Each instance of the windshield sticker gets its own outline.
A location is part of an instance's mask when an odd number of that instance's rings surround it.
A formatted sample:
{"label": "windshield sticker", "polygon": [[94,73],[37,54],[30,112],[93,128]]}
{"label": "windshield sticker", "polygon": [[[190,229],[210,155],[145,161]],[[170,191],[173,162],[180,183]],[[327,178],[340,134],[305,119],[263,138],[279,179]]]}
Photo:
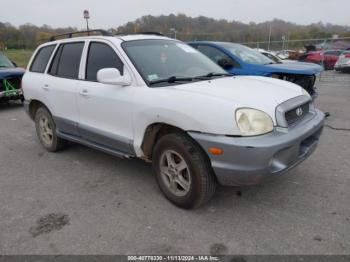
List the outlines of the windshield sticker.
{"label": "windshield sticker", "polygon": [[158,79],[159,78],[157,74],[151,74],[153,75],[148,75],[147,77],[148,81],[153,81]]}
{"label": "windshield sticker", "polygon": [[176,45],[183,50],[188,53],[197,53],[199,52],[195,49],[185,44],[181,44],[177,43]]}

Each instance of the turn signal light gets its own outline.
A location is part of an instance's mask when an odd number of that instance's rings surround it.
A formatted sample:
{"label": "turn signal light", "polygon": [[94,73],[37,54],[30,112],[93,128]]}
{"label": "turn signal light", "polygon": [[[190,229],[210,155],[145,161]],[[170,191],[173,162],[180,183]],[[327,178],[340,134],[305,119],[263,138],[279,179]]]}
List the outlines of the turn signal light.
{"label": "turn signal light", "polygon": [[210,153],[214,155],[221,155],[223,154],[223,150],[219,148],[212,147],[208,149],[209,153]]}

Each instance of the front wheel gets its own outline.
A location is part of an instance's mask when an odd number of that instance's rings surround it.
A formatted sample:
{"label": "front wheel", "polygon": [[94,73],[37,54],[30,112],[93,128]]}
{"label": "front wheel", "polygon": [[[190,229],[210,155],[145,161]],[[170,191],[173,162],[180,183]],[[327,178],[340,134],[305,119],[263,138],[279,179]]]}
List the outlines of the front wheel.
{"label": "front wheel", "polygon": [[161,137],[154,148],[152,159],[153,170],[155,174],[157,182],[161,190],[168,200],[180,207],[188,209],[196,208],[209,201],[215,192],[216,186],[216,180],[207,157],[200,147],[186,135],[181,133],[173,133]]}

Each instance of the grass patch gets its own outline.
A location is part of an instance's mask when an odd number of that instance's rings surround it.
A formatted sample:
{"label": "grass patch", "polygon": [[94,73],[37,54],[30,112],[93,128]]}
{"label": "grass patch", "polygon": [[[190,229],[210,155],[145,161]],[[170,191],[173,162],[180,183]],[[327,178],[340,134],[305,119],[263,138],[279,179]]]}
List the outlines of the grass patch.
{"label": "grass patch", "polygon": [[4,50],[4,54],[12,61],[16,63],[18,67],[26,68],[26,67],[33,52],[33,50],[21,49],[10,49],[5,51]]}

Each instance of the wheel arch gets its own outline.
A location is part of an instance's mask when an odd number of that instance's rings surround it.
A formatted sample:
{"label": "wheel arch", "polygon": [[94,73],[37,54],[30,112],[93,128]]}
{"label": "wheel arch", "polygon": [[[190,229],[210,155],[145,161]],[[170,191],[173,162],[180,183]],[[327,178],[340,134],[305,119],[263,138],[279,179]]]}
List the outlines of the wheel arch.
{"label": "wheel arch", "polygon": [[141,145],[141,149],[142,149],[144,156],[142,157],[148,160],[152,160],[152,154],[154,147],[159,139],[163,136],[168,134],[175,133],[180,133],[186,136],[195,143],[198,147],[202,151],[209,161],[209,157],[207,153],[202,146],[189,135],[186,130],[183,129],[179,127],[166,123],[162,122],[159,122],[155,123],[149,124],[145,130]]}
{"label": "wheel arch", "polygon": [[43,107],[47,109],[50,114],[51,114],[51,112],[47,106],[41,101],[39,100],[33,99],[29,102],[28,113],[29,115],[32,120],[36,119],[35,118],[36,111],[41,107]]}
{"label": "wheel arch", "polygon": [[185,133],[187,132],[178,127],[166,123],[160,122],[156,122],[158,123],[153,123],[148,125],[145,130],[141,145],[141,148],[144,154],[144,158],[151,160],[152,156],[153,149],[157,141],[164,135],[177,132]]}

